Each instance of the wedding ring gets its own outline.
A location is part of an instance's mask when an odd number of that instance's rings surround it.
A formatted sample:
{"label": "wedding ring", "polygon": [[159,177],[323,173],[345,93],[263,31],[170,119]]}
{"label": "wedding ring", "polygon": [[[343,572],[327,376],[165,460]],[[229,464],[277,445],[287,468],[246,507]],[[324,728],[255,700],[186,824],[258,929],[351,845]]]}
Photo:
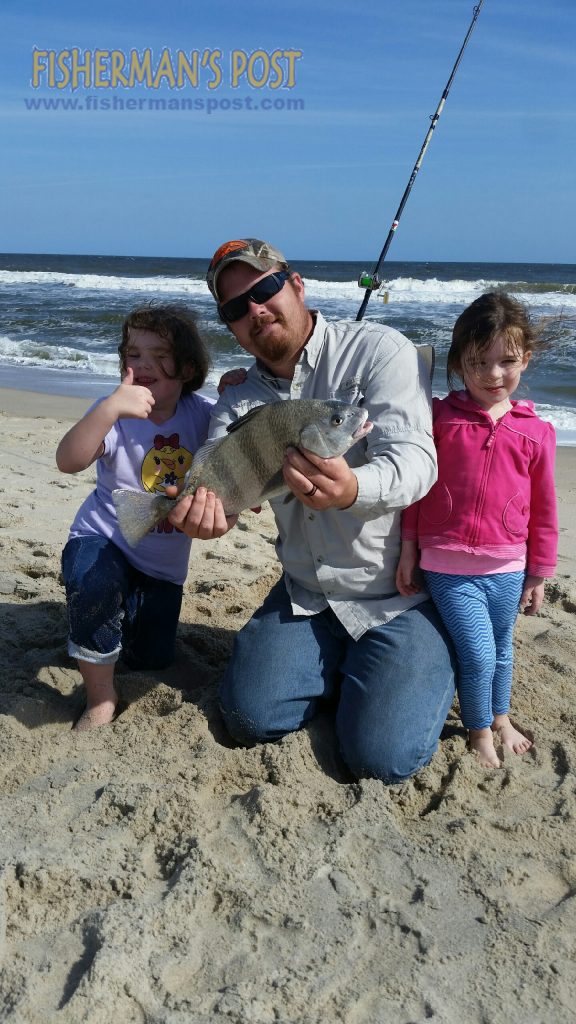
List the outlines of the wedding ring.
{"label": "wedding ring", "polygon": [[304,492],[304,496],[308,497],[312,497],[316,494],[318,487],[314,484],[313,483],[311,490],[307,491],[309,492]]}

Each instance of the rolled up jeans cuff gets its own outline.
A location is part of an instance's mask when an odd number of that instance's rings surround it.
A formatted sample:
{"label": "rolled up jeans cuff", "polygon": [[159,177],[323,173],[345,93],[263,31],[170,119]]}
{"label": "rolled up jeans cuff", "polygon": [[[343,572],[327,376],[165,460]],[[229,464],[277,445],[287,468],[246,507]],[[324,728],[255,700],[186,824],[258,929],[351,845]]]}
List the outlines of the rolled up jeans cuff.
{"label": "rolled up jeans cuff", "polygon": [[113,664],[118,660],[122,649],[121,644],[112,652],[102,653],[88,649],[74,643],[70,639],[68,642],[68,654],[72,657],[93,664]]}

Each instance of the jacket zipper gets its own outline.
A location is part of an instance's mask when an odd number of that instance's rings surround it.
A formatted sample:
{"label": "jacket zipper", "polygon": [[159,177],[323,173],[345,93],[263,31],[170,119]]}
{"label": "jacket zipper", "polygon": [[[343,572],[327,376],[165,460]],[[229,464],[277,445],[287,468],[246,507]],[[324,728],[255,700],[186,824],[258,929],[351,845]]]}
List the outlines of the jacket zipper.
{"label": "jacket zipper", "polygon": [[480,529],[480,523],[484,506],[490,468],[493,454],[496,432],[501,422],[501,418],[492,424],[491,430],[484,447],[486,452],[485,463],[481,481],[478,501],[477,503],[473,528],[469,543],[470,547],[475,547],[477,543]]}

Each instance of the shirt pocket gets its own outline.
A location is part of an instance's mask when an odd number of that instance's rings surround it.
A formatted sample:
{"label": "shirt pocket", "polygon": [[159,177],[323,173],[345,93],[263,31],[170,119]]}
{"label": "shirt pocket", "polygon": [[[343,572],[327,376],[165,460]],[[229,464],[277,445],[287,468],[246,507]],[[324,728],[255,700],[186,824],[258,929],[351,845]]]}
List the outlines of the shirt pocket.
{"label": "shirt pocket", "polygon": [[525,534],[529,517],[529,506],[523,496],[517,492],[507,501],[502,514],[502,519],[504,527],[508,532],[514,535],[521,535]]}
{"label": "shirt pocket", "polygon": [[421,502],[420,509],[420,515],[423,520],[433,525],[437,526],[446,523],[452,515],[453,505],[452,497],[446,483],[442,481],[437,481],[433,486],[431,490]]}

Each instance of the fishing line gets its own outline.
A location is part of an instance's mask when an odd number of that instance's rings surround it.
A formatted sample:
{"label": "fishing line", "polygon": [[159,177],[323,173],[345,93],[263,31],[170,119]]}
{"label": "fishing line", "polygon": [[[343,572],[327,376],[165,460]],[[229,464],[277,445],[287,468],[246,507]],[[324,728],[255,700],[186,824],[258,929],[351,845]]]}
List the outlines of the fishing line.
{"label": "fishing line", "polygon": [[419,170],[431,138],[440,116],[457,70],[478,17],[484,0],[480,0],[473,10],[473,17],[447,83],[445,87],[435,113],[430,118],[431,123],[398,208],[384,245],[372,274],[364,273],[360,276],[358,283],[360,287],[366,289],[362,303],[355,320],[359,321],[363,318],[371,293],[379,288],[381,284],[378,273],[381,264],[385,258],[397,228],[405,206]]}

